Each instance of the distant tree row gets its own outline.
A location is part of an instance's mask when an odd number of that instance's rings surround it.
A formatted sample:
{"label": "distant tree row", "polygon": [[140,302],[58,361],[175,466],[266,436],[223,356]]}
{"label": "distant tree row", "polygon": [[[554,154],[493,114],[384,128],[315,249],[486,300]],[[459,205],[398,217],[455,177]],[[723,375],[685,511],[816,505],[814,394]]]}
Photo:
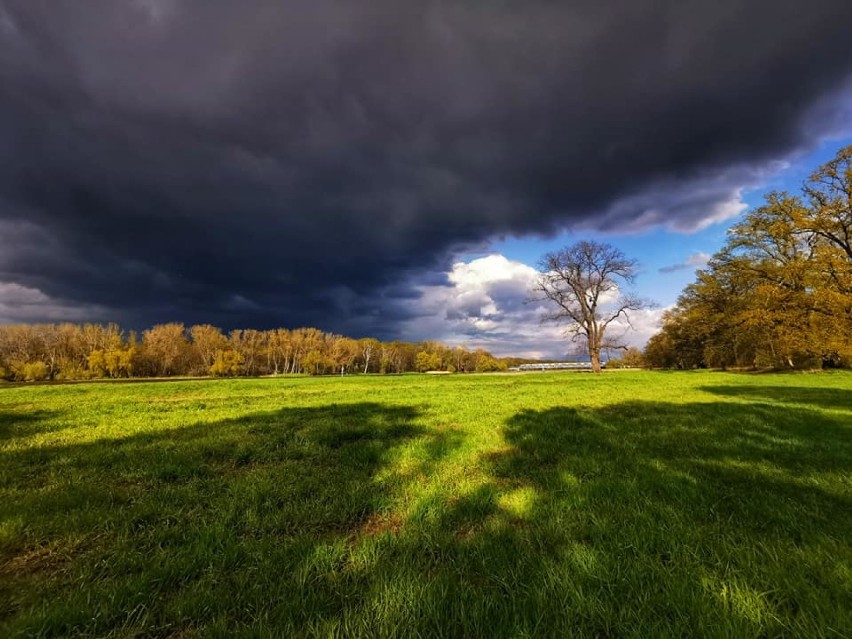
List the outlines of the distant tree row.
{"label": "distant tree row", "polygon": [[108,378],[187,376],[248,376],[284,374],[401,373],[413,371],[485,372],[507,369],[507,360],[496,358],[484,350],[469,351],[460,347],[449,347],[432,341],[423,343],[383,342],[371,338],[353,339],[311,328],[267,330],[235,330],[227,334],[210,325],[185,326],[177,323],[161,324],[139,334],[124,331],[116,324],[64,324],[0,325],[0,378],[17,381],[68,380]]}
{"label": "distant tree row", "polygon": [[644,354],[649,366],[687,368],[704,367],[799,368],[852,366],[852,146],[840,150],[834,159],[818,169],[804,184],[801,195],[770,193],[762,206],[748,213],[742,222],[729,229],[727,243],[697,275],[697,280],[686,288],[673,309],[665,315],[662,331],[650,339]]}

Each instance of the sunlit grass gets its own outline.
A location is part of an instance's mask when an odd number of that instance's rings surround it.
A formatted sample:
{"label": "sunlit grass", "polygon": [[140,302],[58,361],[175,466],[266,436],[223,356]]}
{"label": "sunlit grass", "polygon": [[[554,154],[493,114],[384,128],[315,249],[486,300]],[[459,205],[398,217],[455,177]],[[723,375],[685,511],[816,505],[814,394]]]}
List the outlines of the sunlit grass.
{"label": "sunlit grass", "polygon": [[613,372],[599,377],[578,373],[483,376],[232,380],[0,387],[0,636],[543,636],[850,636],[852,612],[852,375]]}

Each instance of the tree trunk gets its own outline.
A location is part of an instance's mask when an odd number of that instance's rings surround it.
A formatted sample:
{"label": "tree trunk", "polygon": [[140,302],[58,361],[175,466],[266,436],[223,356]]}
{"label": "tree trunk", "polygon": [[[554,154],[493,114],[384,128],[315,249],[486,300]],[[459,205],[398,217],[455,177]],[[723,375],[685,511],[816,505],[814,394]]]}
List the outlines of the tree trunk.
{"label": "tree trunk", "polygon": [[593,319],[588,323],[590,324],[587,331],[587,340],[590,359],[593,373],[601,374],[601,355],[603,340],[603,328],[598,326],[596,321]]}
{"label": "tree trunk", "polygon": [[595,346],[590,346],[590,356],[592,367],[592,371],[595,373],[601,373],[602,371],[601,367],[600,352],[600,348]]}

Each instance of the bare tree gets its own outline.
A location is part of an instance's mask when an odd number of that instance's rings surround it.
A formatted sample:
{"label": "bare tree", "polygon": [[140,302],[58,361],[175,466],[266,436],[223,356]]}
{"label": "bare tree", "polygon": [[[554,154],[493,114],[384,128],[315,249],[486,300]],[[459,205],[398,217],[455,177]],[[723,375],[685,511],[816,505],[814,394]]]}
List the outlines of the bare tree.
{"label": "bare tree", "polygon": [[183,324],[175,323],[170,323],[155,326],[143,332],[143,347],[152,365],[161,377],[187,373],[184,366],[190,346],[186,338],[186,330]]}
{"label": "bare tree", "polygon": [[204,325],[195,325],[190,330],[193,346],[202,364],[200,370],[201,374],[207,374],[210,368],[215,361],[219,352],[227,350],[229,346],[227,338],[219,328],[206,324]]}
{"label": "bare tree", "polygon": [[571,246],[545,255],[539,263],[539,275],[533,287],[533,299],[549,302],[554,309],[543,316],[542,321],[568,322],[567,330],[573,339],[581,339],[586,342],[593,370],[598,374],[601,370],[601,350],[608,346],[605,337],[606,328],[619,317],[624,317],[629,324],[629,311],[643,309],[647,304],[636,295],[622,291],[620,285],[632,283],[636,275],[637,261],[628,258],[619,250],[608,244],[591,241],[582,241]]}
{"label": "bare tree", "polygon": [[368,372],[372,356],[379,348],[379,341],[373,338],[364,338],[359,341],[361,349],[361,354],[364,360],[364,375]]}

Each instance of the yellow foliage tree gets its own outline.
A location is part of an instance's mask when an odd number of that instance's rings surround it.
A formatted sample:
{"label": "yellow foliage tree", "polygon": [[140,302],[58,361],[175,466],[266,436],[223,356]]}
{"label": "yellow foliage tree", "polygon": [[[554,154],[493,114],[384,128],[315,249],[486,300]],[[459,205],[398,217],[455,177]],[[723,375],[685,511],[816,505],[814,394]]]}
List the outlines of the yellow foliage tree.
{"label": "yellow foliage tree", "polygon": [[210,367],[209,371],[211,375],[223,377],[236,376],[240,374],[242,366],[244,362],[241,354],[231,349],[221,350],[216,352],[213,363]]}

